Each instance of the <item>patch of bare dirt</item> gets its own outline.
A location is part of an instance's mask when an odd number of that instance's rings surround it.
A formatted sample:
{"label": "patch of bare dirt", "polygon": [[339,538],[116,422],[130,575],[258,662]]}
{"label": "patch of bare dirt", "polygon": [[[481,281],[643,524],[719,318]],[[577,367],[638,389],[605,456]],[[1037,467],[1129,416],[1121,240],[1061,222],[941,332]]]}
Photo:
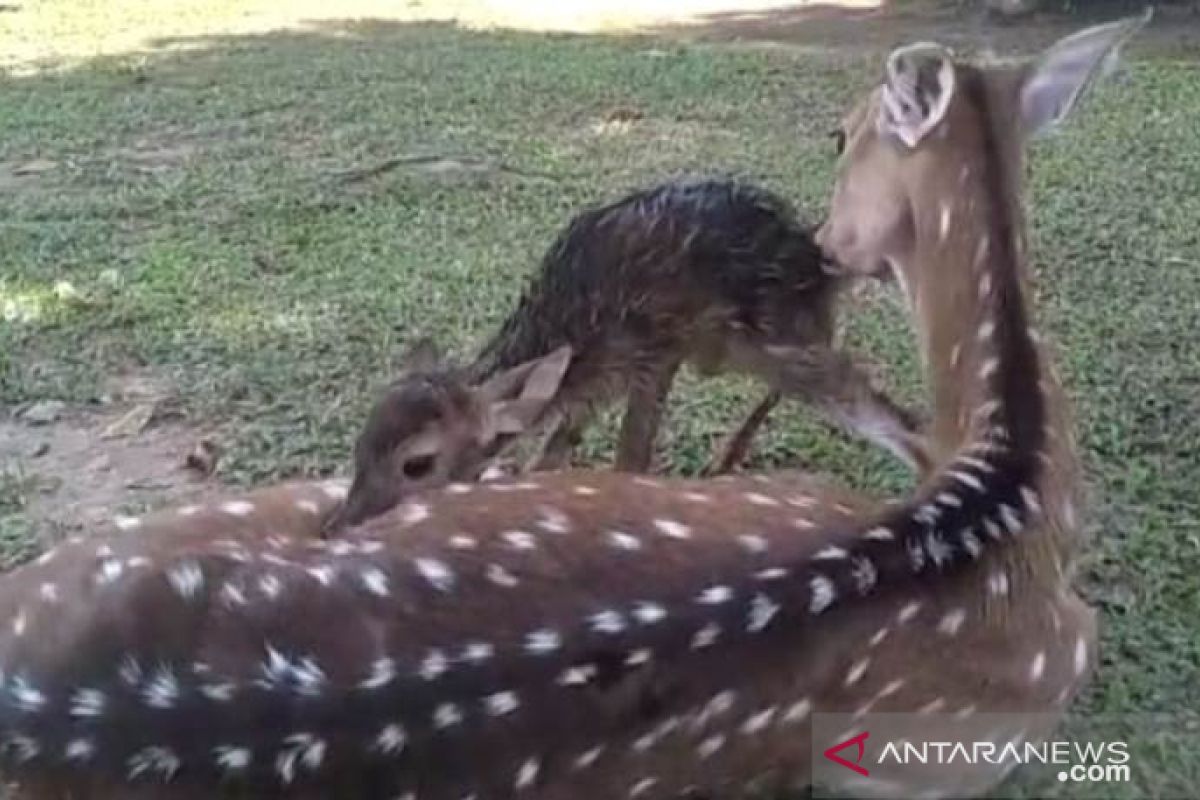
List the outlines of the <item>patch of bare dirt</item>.
{"label": "patch of bare dirt", "polygon": [[77,531],[84,531],[119,514],[136,512],[166,504],[180,504],[217,489],[219,483],[208,475],[213,467],[211,439],[174,410],[172,398],[159,383],[140,374],[114,380],[101,405],[78,407],[52,405],[48,414],[45,402],[29,417],[30,406],[0,419],[0,471],[25,485],[23,513],[35,524],[44,540],[52,541]]}

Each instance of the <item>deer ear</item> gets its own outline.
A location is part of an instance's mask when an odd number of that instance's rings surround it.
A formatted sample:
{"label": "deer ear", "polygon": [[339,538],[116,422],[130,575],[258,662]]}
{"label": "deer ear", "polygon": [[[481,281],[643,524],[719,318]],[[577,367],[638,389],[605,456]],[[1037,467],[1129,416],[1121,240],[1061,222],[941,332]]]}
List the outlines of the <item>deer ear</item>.
{"label": "deer ear", "polygon": [[430,337],[422,337],[414,342],[401,358],[401,364],[404,371],[421,372],[429,372],[437,368],[441,358],[440,350]]}
{"label": "deer ear", "polygon": [[488,402],[521,398],[549,400],[556,394],[573,356],[573,350],[565,344],[543,357],[531,360],[493,376],[476,388],[480,397]]}
{"label": "deer ear", "polygon": [[941,45],[930,43],[919,43],[895,50],[888,58],[885,81],[882,87],[878,123],[880,133],[898,140],[909,148],[914,148],[944,119],[955,89],[955,72],[952,53]]}
{"label": "deer ear", "polygon": [[543,357],[517,366],[493,378],[478,388],[480,396],[489,404],[493,433],[514,435],[524,432],[538,420],[558,394],[573,357],[572,349],[565,345]]}
{"label": "deer ear", "polygon": [[1020,112],[1022,124],[1028,136],[1034,136],[1046,132],[1063,121],[1071,112],[1088,88],[1115,65],[1119,48],[1149,22],[1154,12],[1149,6],[1142,15],[1082,30],[1057,42],[1026,70],[1020,86]]}

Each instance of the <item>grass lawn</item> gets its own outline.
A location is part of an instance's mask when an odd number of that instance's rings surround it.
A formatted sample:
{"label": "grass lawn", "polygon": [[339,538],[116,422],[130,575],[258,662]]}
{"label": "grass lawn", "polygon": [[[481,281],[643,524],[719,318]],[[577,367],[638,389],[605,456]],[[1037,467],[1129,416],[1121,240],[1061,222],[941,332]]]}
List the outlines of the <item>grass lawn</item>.
{"label": "grass lawn", "polygon": [[[269,34],[175,37],[131,52],[99,47],[87,58],[89,29],[62,31],[78,47],[61,68],[16,64],[0,87],[0,404],[9,407],[48,397],[86,404],[107,376],[136,366],[171,384],[188,419],[218,426],[226,449],[220,477],[238,484],[343,469],[356,426],[408,340],[428,334],[464,355],[496,326],[557,229],[578,208],[670,176],[702,172],[733,173],[763,182],[819,217],[829,189],[834,158],[828,134],[845,105],[877,74],[877,57],[787,48],[741,48],[652,39],[473,31],[448,25],[328,21]],[[1137,59],[1088,103],[1069,130],[1035,148],[1030,179],[1040,328],[1059,345],[1089,470],[1091,546],[1080,581],[1103,613],[1103,667],[1082,706],[1088,716],[1177,712],[1196,705],[1200,673],[1200,87],[1196,62],[1149,57]],[[756,466],[808,464],[874,490],[900,490],[907,479],[886,457],[826,430],[803,409],[780,409],[756,451]],[[674,398],[664,448],[670,471],[691,472],[758,393],[758,387],[734,379],[701,383],[687,375]],[[894,298],[878,297],[847,309],[847,341],[872,358],[900,397],[920,398],[920,373],[905,320]],[[1109,787],[1108,797],[1173,796],[1170,788],[1200,783],[1200,755],[1148,748],[1140,789]],[[26,552],[37,529],[22,512],[24,472],[0,475],[0,547],[9,559]],[[2,35],[16,14],[47,15],[41,35],[54,36],[64,3],[0,13],[0,53],[16,39]],[[612,420],[587,440],[586,456],[607,459]],[[170,25],[172,18],[130,15],[128,25]]]}

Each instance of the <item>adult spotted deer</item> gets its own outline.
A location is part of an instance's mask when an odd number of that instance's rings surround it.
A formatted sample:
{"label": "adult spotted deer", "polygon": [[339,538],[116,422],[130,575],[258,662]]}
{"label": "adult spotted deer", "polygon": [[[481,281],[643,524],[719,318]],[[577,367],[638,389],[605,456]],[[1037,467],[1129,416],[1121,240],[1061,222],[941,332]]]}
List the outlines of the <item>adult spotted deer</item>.
{"label": "adult spotted deer", "polygon": [[[784,199],[746,182],[710,179],[671,181],[581,213],[571,220],[545,254],[539,271],[517,306],[474,361],[463,370],[446,370],[471,384],[568,344],[576,353],[547,416],[554,424],[533,467],[544,470],[565,467],[587,424],[599,409],[623,397],[627,403],[617,444],[616,468],[644,473],[650,468],[665,401],[678,369],[687,361],[707,375],[728,369],[755,372],[762,349],[779,345],[801,349],[810,377],[793,385],[791,392],[816,405],[844,427],[888,449],[916,469],[928,466],[914,418],[875,389],[847,354],[833,349],[834,304],[843,279],[828,272],[807,228]],[[756,430],[781,396],[770,390],[707,471],[727,471],[743,457]]]}
{"label": "adult spotted deer", "polygon": [[[735,796],[746,786],[804,784],[811,777],[811,714],[908,711],[924,719],[1065,709],[1087,679],[1095,659],[1095,618],[1068,585],[1078,532],[1075,459],[1062,393],[1030,323],[1020,185],[1023,142],[1067,116],[1108,56],[1144,22],[1136,19],[1090,29],[1057,44],[1032,63],[1003,66],[970,64],[931,44],[891,53],[882,84],[850,114],[832,211],[820,237],[839,262],[856,271],[894,270],[907,289],[933,387],[938,467],[911,497],[886,505],[799,474],[698,481],[579,471],[527,476],[412,499],[329,542],[296,542],[271,551],[248,543],[238,559],[216,544],[126,533],[67,545],[0,580],[0,664],[0,727],[5,772],[28,797],[210,797],[225,791],[261,797],[491,798],[671,798],[687,792]],[[889,797],[970,795],[998,782],[1009,766],[997,765],[962,780],[902,773],[889,783],[848,772],[836,788]],[[109,559],[146,559],[142,567],[105,582],[103,564]],[[771,376],[784,388],[806,372],[773,359]],[[265,576],[274,577],[280,591],[258,591]]]}

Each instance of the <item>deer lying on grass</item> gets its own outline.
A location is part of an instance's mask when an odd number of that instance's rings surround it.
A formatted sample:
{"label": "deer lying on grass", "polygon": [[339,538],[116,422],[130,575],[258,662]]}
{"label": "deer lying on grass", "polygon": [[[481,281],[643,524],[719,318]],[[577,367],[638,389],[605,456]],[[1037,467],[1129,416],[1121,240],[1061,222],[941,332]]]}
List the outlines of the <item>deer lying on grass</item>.
{"label": "deer lying on grass", "polygon": [[[885,80],[849,117],[831,214],[819,236],[839,262],[856,271],[895,270],[907,292],[934,391],[934,435],[942,461],[913,496],[887,506],[801,475],[698,481],[579,471],[526,476],[410,500],[331,541],[294,542],[272,550],[250,541],[236,555],[221,545],[125,534],[68,544],[0,580],[0,669],[0,738],[4,771],[28,797],[208,797],[227,791],[258,797],[459,798],[670,798],[690,790],[735,793],[752,780],[765,788],[809,781],[812,714],[914,711],[925,720],[995,711],[1063,713],[1095,664],[1095,617],[1069,586],[1078,530],[1075,456],[1062,392],[1028,317],[1021,181],[1024,140],[1066,117],[1108,56],[1144,23],[1139,18],[1086,30],[1023,66],[971,65],[932,44],[901,48],[888,58]],[[888,784],[843,770],[837,789],[888,797],[963,796],[988,789],[1012,766],[1006,762],[958,783],[913,773]],[[768,366],[781,388],[805,375],[779,358]],[[147,562],[106,583],[103,565],[112,558]],[[277,593],[256,590],[267,575],[279,581]]]}
{"label": "deer lying on grass", "polygon": [[[627,404],[617,445],[616,468],[626,471],[648,472],[667,396],[679,366],[688,361],[707,375],[760,362],[753,354],[771,345],[804,348],[811,378],[793,386],[793,392],[822,408],[844,426],[885,447],[916,469],[928,466],[913,418],[877,391],[846,355],[832,349],[835,301],[843,281],[823,269],[823,258],[793,209],[780,197],[749,184],[722,180],[670,182],[575,216],[543,257],[540,273],[497,333],[461,375],[468,383],[484,380],[501,370],[543,355],[561,344],[571,344],[576,354],[550,415],[557,419],[533,468],[545,471],[565,467],[587,424],[598,409],[623,396]],[[780,397],[772,390],[708,471],[724,471],[737,464],[757,427]]]}

